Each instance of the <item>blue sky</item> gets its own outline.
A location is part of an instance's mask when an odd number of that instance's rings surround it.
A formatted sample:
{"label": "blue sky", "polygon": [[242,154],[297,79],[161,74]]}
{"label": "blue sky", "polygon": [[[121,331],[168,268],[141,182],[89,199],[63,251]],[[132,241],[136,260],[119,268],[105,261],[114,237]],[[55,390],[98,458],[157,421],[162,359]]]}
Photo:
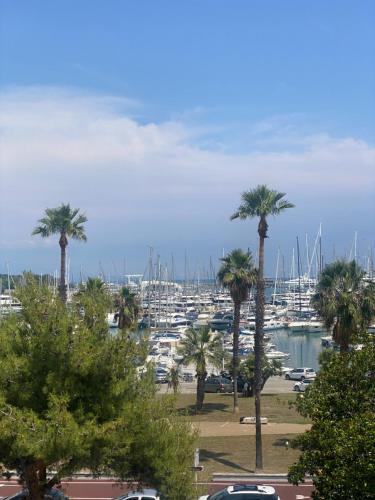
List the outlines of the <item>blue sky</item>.
{"label": "blue sky", "polygon": [[125,257],[128,272],[143,272],[150,244],[165,262],[174,254],[177,268],[183,268],[183,254],[187,251],[193,267],[204,266],[232,247],[256,248],[256,222],[229,222],[229,215],[238,207],[241,192],[263,182],[286,193],[297,208],[270,223],[268,247],[268,273],[273,274],[278,246],[289,262],[297,234],[303,241],[307,232],[313,241],[321,221],[326,259],[349,253],[355,230],[362,258],[374,247],[375,121],[375,4],[371,1],[230,1],[216,0],[184,1],[67,1],[61,2],[4,0],[0,4],[1,194],[0,270],[8,262],[14,273],[29,267],[40,273],[58,268],[58,248],[55,240],[40,242],[29,235],[45,207],[69,202],[87,212],[88,245],[70,245],[72,271],[82,267],[87,274],[97,274],[99,260],[108,274],[122,268]]}

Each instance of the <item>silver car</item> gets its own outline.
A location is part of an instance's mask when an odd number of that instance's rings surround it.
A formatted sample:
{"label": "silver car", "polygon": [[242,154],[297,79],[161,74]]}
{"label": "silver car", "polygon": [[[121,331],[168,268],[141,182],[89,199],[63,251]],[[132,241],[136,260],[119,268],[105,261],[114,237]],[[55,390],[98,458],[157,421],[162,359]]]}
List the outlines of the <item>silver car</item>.
{"label": "silver car", "polygon": [[274,487],[266,485],[257,485],[235,484],[237,485],[232,485],[211,495],[207,495],[199,497],[199,500],[268,500],[280,500],[280,498],[275,491]]}
{"label": "silver car", "polygon": [[311,368],[301,367],[303,368],[295,368],[287,373],[286,372],[285,379],[288,380],[299,380],[301,381],[308,378],[315,378],[316,376],[316,372]]}
{"label": "silver car", "polygon": [[314,381],[314,378],[307,378],[309,379],[305,379],[299,382],[296,382],[293,387],[293,390],[299,392],[304,392],[308,386],[309,387]]}

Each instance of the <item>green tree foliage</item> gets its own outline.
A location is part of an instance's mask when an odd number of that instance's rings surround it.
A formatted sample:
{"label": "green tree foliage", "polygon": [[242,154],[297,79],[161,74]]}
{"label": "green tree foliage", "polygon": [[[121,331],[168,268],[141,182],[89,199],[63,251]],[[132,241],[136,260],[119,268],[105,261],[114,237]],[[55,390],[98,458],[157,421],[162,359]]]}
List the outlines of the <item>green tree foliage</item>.
{"label": "green tree foliage", "polygon": [[362,350],[354,350],[344,355],[332,352],[323,358],[322,367],[314,383],[304,393],[297,398],[296,406],[300,414],[312,420],[312,428],[297,438],[292,445],[301,449],[302,453],[297,463],[289,469],[289,481],[295,484],[302,483],[306,474],[312,475],[315,488],[313,496],[316,500],[352,500],[360,498],[366,500],[375,498],[375,360],[375,344],[373,338],[367,340]]}
{"label": "green tree foliage", "polygon": [[[255,364],[255,358],[253,354],[250,354],[240,365],[239,370],[240,374],[244,381],[248,382],[249,388],[249,395],[253,395],[255,382],[254,370]],[[267,380],[272,376],[281,375],[281,369],[282,365],[280,361],[275,359],[268,360],[265,356],[262,363],[262,390]]]}
{"label": "green tree foliage", "polygon": [[203,326],[199,330],[189,329],[186,333],[185,338],[181,341],[178,353],[183,356],[181,363],[186,364],[194,364],[196,368],[197,383],[196,406],[197,411],[202,410],[204,399],[204,388],[207,375],[207,364],[209,363],[216,367],[220,367],[224,355],[222,347],[222,341],[218,336],[211,332],[208,326]]}
{"label": "green tree foliage", "polygon": [[26,286],[16,292],[23,305],[20,315],[7,317],[0,325],[0,463],[5,468],[18,470],[30,492],[30,498],[40,500],[51,482],[46,479],[47,470],[57,470],[57,477],[64,477],[85,468],[97,474],[112,474],[122,479],[140,481],[157,486],[168,498],[180,499],[191,498],[191,465],[193,460],[194,436],[188,423],[177,420],[174,410],[174,402],[172,396],[156,398],[151,369],[143,378],[138,377],[137,366],[143,354],[135,340],[124,334],[113,336],[103,331],[101,319],[89,324],[86,317],[78,313],[76,308],[68,308],[46,288],[39,287],[30,277]]}
{"label": "green tree foliage", "polygon": [[263,341],[264,307],[264,244],[267,237],[268,225],[267,218],[271,215],[275,216],[290,208],[295,206],[284,199],[285,193],[278,192],[274,190],[270,190],[266,185],[259,185],[254,189],[246,191],[242,195],[242,202],[238,209],[231,217],[232,220],[238,218],[242,220],[250,218],[259,218],[258,228],[259,242],[259,252],[258,273],[256,289],[256,300],[255,343],[254,347],[255,353],[255,404],[256,426],[256,469],[263,469],[261,426],[261,399],[262,377]]}
{"label": "green tree foliage", "polygon": [[312,305],[324,320],[327,329],[333,328],[333,339],[340,348],[340,352],[347,352],[351,342],[356,340],[360,332],[365,331],[375,316],[375,285],[364,281],[364,272],[354,261],[348,262],[339,260],[325,266],[318,283],[316,292],[312,300]]}
{"label": "green tree foliage", "polygon": [[241,304],[248,299],[250,287],[254,285],[256,281],[256,272],[252,261],[252,257],[250,253],[246,253],[239,249],[235,249],[226,256],[221,259],[222,263],[218,273],[218,278],[221,285],[228,289],[234,304],[233,341],[233,374],[234,396],[234,412],[238,413],[238,400],[237,387],[238,365],[239,331],[240,316]]}
{"label": "green tree foliage", "polygon": [[110,309],[112,305],[112,299],[107,290],[104,282],[99,278],[88,278],[87,282],[83,285],[81,285],[78,292],[74,298],[74,302],[83,318],[85,323],[88,328],[94,328],[98,331],[101,330],[105,336],[108,331],[108,325],[106,319],[107,313]]}
{"label": "green tree foliage", "polygon": [[127,329],[133,326],[137,323],[140,308],[139,299],[136,293],[131,292],[131,290],[127,287],[122,287],[120,292],[115,299],[115,306],[118,311],[118,327],[121,329]]}
{"label": "green tree foliage", "polygon": [[66,248],[68,245],[68,237],[85,242],[87,239],[83,224],[88,221],[85,215],[79,213],[79,209],[74,209],[70,207],[70,203],[66,205],[62,204],[58,207],[52,209],[48,207],[45,211],[45,216],[38,221],[39,225],[34,228],[32,235],[39,235],[44,238],[48,237],[55,234],[59,234],[60,256],[60,281],[59,292],[61,300],[66,303],[67,298],[66,275]]}

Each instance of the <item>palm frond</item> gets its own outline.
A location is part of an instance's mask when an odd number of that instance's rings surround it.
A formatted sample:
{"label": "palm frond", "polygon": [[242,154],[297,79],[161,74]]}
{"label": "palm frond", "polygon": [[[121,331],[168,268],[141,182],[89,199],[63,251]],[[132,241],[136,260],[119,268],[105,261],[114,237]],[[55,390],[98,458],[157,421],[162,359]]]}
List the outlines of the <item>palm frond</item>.
{"label": "palm frond", "polygon": [[70,204],[62,204],[56,208],[45,208],[45,216],[38,221],[39,225],[32,232],[33,235],[40,235],[43,237],[49,236],[53,234],[64,234],[78,240],[85,241],[87,240],[83,224],[88,220],[85,214],[80,214],[78,209],[74,209],[70,207]]}
{"label": "palm frond", "polygon": [[244,252],[240,249],[235,249],[220,260],[222,263],[217,275],[218,279],[222,286],[228,289],[234,302],[242,302],[247,299],[248,294],[250,287],[254,285],[256,281],[256,271],[252,259],[252,253]]}
{"label": "palm frond", "polygon": [[231,220],[238,218],[243,219],[257,217],[266,217],[270,215],[276,215],[288,208],[294,207],[294,205],[283,199],[286,193],[278,192],[275,190],[271,190],[265,185],[258,185],[257,187],[251,190],[243,192],[241,196],[242,203],[236,212],[231,216]]}
{"label": "palm frond", "polygon": [[327,328],[333,328],[334,337],[337,342],[346,349],[350,342],[357,334],[366,329],[375,317],[375,289],[371,290],[363,280],[364,272],[354,261],[348,263],[342,260],[338,260],[326,266],[321,275],[317,287],[316,292],[312,299],[312,304],[324,321]]}
{"label": "palm frond", "polygon": [[203,327],[198,330],[190,329],[186,332],[186,337],[182,340],[178,349],[179,354],[183,356],[182,362],[185,364],[191,363],[195,365],[197,374],[200,373],[204,373],[208,362],[215,364],[221,348],[221,343],[210,330],[209,327]]}

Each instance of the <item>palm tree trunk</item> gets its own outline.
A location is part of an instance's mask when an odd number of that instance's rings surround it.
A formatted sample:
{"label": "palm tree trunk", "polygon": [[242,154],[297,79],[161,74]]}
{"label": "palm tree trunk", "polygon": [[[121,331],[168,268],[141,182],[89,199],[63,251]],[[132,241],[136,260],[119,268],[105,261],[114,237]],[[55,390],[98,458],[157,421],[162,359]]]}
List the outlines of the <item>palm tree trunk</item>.
{"label": "palm tree trunk", "polygon": [[238,374],[238,359],[239,337],[239,330],[240,312],[241,302],[234,302],[234,310],[233,333],[233,392],[234,396],[233,401],[233,409],[234,413],[239,413],[238,400],[237,382]]}
{"label": "palm tree trunk", "polygon": [[349,352],[349,338],[351,337],[350,333],[352,333],[343,325],[342,325],[340,321],[337,321],[333,329],[333,339],[339,347],[340,349],[340,354],[346,353]]}
{"label": "palm tree trunk", "polygon": [[122,303],[119,308],[118,315],[118,327],[120,330],[124,329],[125,325],[125,319],[124,306]]}
{"label": "palm tree trunk", "polygon": [[206,373],[198,373],[197,376],[197,385],[196,406],[196,410],[199,411],[201,410],[203,406],[204,396],[205,395],[204,390],[205,385]]}
{"label": "palm tree trunk", "polygon": [[67,298],[66,275],[66,247],[68,243],[65,233],[61,233],[59,241],[60,248],[61,252],[60,269],[60,275],[59,294],[61,299],[63,303],[67,303]]}
{"label": "palm tree trunk", "polygon": [[264,242],[267,230],[267,223],[265,218],[261,217],[258,228],[259,238],[259,259],[258,274],[256,294],[256,317],[254,345],[254,351],[255,357],[254,370],[255,386],[254,390],[255,396],[256,436],[256,469],[263,469],[262,443],[261,424],[261,401],[262,379],[263,338],[264,310]]}

